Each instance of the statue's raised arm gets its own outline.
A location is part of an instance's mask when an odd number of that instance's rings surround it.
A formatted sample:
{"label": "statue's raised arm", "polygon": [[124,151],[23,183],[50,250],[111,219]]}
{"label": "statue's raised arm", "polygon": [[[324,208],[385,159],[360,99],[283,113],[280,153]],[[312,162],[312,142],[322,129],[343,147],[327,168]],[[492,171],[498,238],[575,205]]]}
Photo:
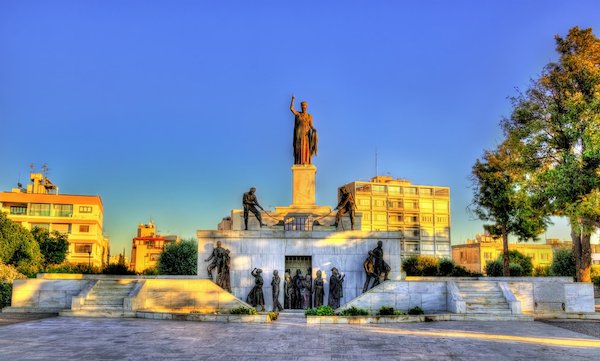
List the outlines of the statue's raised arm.
{"label": "statue's raised arm", "polygon": [[294,109],[294,105],[295,97],[296,96],[292,95],[290,107],[291,112],[295,115],[299,115],[299,113]]}

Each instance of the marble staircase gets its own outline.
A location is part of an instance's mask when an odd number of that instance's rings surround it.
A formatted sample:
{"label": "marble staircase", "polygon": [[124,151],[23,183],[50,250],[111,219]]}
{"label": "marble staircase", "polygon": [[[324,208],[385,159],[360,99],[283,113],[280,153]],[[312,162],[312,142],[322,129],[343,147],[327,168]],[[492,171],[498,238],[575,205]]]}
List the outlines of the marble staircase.
{"label": "marble staircase", "polygon": [[467,314],[481,314],[504,315],[511,315],[512,313],[509,305],[498,283],[493,281],[458,281],[456,284],[463,300],[465,301]]}
{"label": "marble staircase", "polygon": [[80,295],[81,301],[74,300],[71,310],[66,310],[59,313],[62,316],[97,317],[135,317],[135,312],[130,310],[126,310],[124,306],[125,300],[139,281],[132,279],[107,279],[105,280],[98,280],[86,294]]}

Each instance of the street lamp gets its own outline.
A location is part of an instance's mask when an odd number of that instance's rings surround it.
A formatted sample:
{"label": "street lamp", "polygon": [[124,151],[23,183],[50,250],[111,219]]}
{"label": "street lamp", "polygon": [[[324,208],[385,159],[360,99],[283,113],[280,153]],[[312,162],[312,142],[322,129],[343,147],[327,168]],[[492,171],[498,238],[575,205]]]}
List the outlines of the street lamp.
{"label": "street lamp", "polygon": [[88,268],[91,269],[91,254],[92,252],[91,247],[92,246],[88,247],[87,251],[88,255]]}

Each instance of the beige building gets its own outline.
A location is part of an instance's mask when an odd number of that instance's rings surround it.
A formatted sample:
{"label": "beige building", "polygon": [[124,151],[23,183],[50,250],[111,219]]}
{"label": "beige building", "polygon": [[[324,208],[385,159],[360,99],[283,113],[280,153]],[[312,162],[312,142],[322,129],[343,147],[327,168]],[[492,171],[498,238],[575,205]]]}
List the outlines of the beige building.
{"label": "beige building", "polygon": [[400,231],[403,236],[401,242],[402,257],[418,254],[422,254],[450,258],[450,187],[417,185],[411,184],[409,180],[395,179],[389,176],[376,176],[369,182],[356,181],[342,186],[353,194],[356,204],[358,213],[362,213],[362,223],[361,230],[366,231]]}
{"label": "beige building", "polygon": [[140,273],[149,268],[152,268],[156,266],[159,259],[160,255],[166,246],[171,243],[176,243],[180,241],[179,236],[173,235],[158,235],[155,224],[151,222],[147,224],[138,224],[137,237],[132,238],[132,248],[130,268],[135,272]]}
{"label": "beige building", "polygon": [[57,231],[67,235],[69,244],[67,261],[72,263],[85,264],[101,267],[107,262],[109,251],[109,241],[103,234],[103,205],[100,196],[59,194],[58,187],[42,174],[38,173],[30,173],[31,183],[24,189],[20,187],[12,189],[12,192],[0,192],[0,210],[6,213],[9,219],[20,224],[29,231],[34,227],[44,228],[50,231]]}
{"label": "beige building", "polygon": [[[452,257],[455,262],[473,272],[478,272],[485,273],[485,268],[488,262],[492,262],[503,254],[502,239],[485,234],[479,234],[472,240],[467,240],[466,244],[452,246]],[[545,243],[509,243],[509,250],[516,250],[525,255],[531,258],[533,267],[543,266],[548,268],[552,262],[554,249],[568,247],[568,242],[562,242],[554,239],[550,240]]]}

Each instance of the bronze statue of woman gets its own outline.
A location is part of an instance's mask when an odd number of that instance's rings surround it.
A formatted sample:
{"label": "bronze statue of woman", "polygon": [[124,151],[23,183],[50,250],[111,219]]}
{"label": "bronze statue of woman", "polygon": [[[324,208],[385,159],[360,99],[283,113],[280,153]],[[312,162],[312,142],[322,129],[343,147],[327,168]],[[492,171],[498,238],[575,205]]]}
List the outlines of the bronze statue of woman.
{"label": "bronze statue of woman", "polygon": [[324,291],[324,281],[322,277],[322,273],[320,269],[316,273],[316,277],[314,281],[313,292],[314,290],[314,307],[317,308],[323,305]]}
{"label": "bronze statue of woman", "polygon": [[294,108],[294,104],[295,96],[292,96],[290,108],[295,117],[293,142],[294,156],[294,164],[298,164],[302,165],[307,164],[311,164],[311,157],[317,154],[318,150],[317,146],[318,142],[317,133],[312,121],[312,116],[307,111],[308,103],[305,101],[301,102],[301,112],[296,111]]}

